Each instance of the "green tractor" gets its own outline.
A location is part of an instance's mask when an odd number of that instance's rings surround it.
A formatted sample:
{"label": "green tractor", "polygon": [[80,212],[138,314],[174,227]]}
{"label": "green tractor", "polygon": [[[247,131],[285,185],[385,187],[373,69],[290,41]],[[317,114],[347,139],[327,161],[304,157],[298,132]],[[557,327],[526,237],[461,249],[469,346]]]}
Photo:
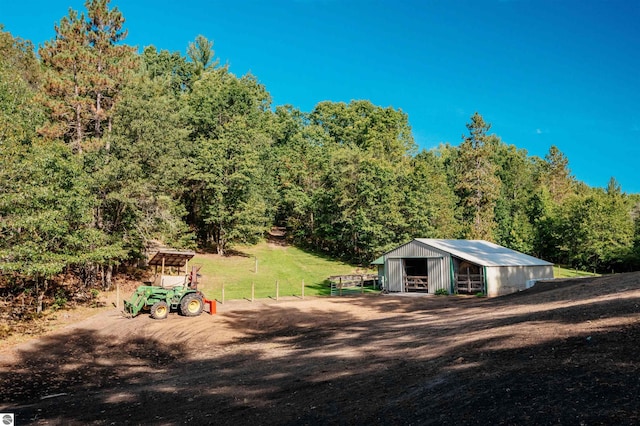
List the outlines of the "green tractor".
{"label": "green tractor", "polygon": [[[205,309],[205,305],[208,305],[210,315],[215,313],[215,301],[207,300],[202,292],[197,289],[199,268],[192,266],[191,271],[187,276],[188,261],[196,254],[192,252],[187,252],[171,250],[161,250],[149,260],[149,265],[157,267],[154,282],[159,279],[159,285],[145,285],[139,286],[128,301],[124,301],[124,312],[133,318],[142,312],[149,312],[151,317],[155,319],[165,319],[171,310],[179,311],[182,315],[191,317],[200,315]],[[178,268],[178,275],[165,275],[166,267],[173,268]],[[162,266],[162,272],[158,276],[157,271],[158,266]],[[181,274],[182,265],[185,273]]]}

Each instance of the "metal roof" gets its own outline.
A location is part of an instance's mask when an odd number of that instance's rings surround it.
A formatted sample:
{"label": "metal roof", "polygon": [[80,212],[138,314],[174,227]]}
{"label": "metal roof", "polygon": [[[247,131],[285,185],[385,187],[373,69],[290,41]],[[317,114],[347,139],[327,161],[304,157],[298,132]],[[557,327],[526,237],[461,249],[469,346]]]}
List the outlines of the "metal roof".
{"label": "metal roof", "polygon": [[481,266],[543,266],[554,265],[551,263],[526,254],[483,240],[456,240],[426,239],[418,238],[413,241],[430,246],[448,253],[454,256]]}
{"label": "metal roof", "polygon": [[195,252],[189,251],[167,250],[159,250],[149,261],[149,266],[163,266],[163,258],[164,260],[164,266],[175,267],[180,267],[184,266],[186,262],[195,256]]}

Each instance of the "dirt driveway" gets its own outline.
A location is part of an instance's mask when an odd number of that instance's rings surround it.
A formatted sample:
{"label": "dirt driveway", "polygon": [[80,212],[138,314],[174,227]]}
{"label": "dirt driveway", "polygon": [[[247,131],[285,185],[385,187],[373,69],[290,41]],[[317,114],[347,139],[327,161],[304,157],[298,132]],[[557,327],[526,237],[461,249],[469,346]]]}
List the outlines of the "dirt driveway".
{"label": "dirt driveway", "polygon": [[312,425],[505,424],[640,424],[640,274],[624,274],[595,279],[542,283],[527,292],[500,298],[370,296],[231,302],[218,306],[218,315],[189,318],[173,315],[161,322],[142,316],[127,320],[112,309],[46,336],[0,350],[0,412],[16,413],[16,424],[197,424],[236,425],[245,424]]}

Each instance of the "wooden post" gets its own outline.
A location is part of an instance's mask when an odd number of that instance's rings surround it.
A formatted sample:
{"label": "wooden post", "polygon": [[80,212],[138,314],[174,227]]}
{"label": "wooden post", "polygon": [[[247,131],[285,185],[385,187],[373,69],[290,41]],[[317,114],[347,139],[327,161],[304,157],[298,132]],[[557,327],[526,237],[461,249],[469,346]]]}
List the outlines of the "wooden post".
{"label": "wooden post", "polygon": [[342,296],[342,277],[340,277],[339,280],[339,296]]}
{"label": "wooden post", "polygon": [[365,293],[364,292],[364,278],[361,274],[361,294]]}
{"label": "wooden post", "polygon": [[302,281],[301,294],[301,298],[304,299],[305,285],[304,278]]}
{"label": "wooden post", "polygon": [[280,281],[276,280],[276,301],[280,300],[279,299],[279,282]]}
{"label": "wooden post", "polygon": [[224,282],[222,285],[222,290],[221,303],[224,304],[225,300],[225,291]]}
{"label": "wooden post", "polygon": [[252,282],[251,289],[251,302],[254,302],[255,294],[255,284],[256,283]]}
{"label": "wooden post", "polygon": [[163,255],[162,260],[162,265],[161,274],[164,275],[165,271],[165,258]]}

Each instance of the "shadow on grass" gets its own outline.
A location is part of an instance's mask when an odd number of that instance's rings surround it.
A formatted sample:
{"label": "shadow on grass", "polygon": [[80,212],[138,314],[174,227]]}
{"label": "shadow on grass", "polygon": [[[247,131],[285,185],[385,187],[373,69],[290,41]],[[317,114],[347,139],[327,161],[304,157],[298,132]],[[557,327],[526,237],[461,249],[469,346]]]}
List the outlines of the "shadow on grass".
{"label": "shadow on grass", "polygon": [[314,291],[318,295],[323,296],[327,296],[331,295],[331,285],[328,279],[325,280],[321,282],[318,282],[309,284],[305,283],[305,287]]}
{"label": "shadow on grass", "polygon": [[[240,250],[234,249],[227,249],[224,253],[223,257],[235,257],[233,256],[248,258],[252,257],[251,255]],[[201,247],[198,249],[198,253],[205,254],[218,254],[217,248],[208,246],[209,247]]]}

